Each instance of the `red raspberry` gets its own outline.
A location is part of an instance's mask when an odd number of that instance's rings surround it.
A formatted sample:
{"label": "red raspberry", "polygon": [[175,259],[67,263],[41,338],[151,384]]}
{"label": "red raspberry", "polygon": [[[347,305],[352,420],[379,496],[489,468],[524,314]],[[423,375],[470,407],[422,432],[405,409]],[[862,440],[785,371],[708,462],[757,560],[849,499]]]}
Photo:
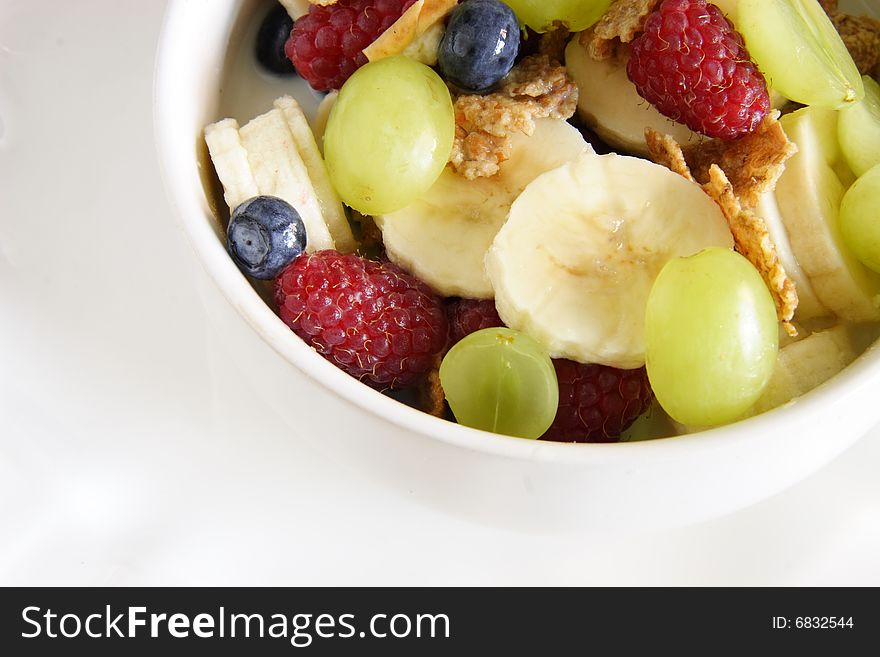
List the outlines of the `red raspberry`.
{"label": "red raspberry", "polygon": [[617,442],[622,434],[637,418],[648,410],[653,398],[645,367],[635,370],[623,370],[601,365],[586,365],[563,359],[553,360],[559,384],[559,406],[553,423],[541,439],[562,442]]}
{"label": "red raspberry", "polygon": [[754,131],[772,108],[765,78],[752,62],[742,37],[717,7],[702,0],[664,0],[660,6],[647,20],[644,33],[634,40],[627,68],[628,77],[636,86],[640,95],[671,119],[683,123],[696,132],[725,140],[732,140]]}
{"label": "red raspberry", "polygon": [[498,314],[493,300],[460,299],[453,302],[449,308],[450,344],[454,344],[470,334],[482,329],[504,326]]}
{"label": "red raspberry", "polygon": [[336,4],[325,6],[311,5],[309,13],[296,21],[285,47],[285,53],[292,62],[301,76],[317,91],[327,91],[340,88],[356,69],[368,62],[362,51],[390,27],[416,0],[340,0]]}
{"label": "red raspberry", "polygon": [[350,374],[378,388],[400,388],[417,384],[433,365],[435,356],[443,350],[447,342],[448,324],[443,301],[422,282],[392,264],[371,261],[355,255],[344,255],[335,251],[328,250],[298,256],[275,281],[275,299],[281,319],[298,335],[331,362]]}

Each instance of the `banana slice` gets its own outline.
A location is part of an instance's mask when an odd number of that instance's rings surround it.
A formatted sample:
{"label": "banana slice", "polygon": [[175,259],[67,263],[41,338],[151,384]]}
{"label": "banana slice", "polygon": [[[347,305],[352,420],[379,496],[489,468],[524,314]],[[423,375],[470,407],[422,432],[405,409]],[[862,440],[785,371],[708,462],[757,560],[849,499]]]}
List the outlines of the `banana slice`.
{"label": "banana slice", "polygon": [[299,213],[306,228],[309,252],[334,248],[334,243],[327,226],[322,217],[320,202],[309,177],[307,169],[299,154],[283,113],[276,108],[250,121],[240,129],[242,143],[248,153],[248,160],[255,180],[261,194],[279,197],[292,205]]}
{"label": "banana slice", "polygon": [[273,195],[285,200],[300,212],[308,237],[308,252],[333,248],[350,253],[357,245],[341,202],[333,188],[312,131],[298,103],[288,95],[275,100],[273,109],[241,127],[234,119],[225,119],[205,127],[205,137],[215,169],[223,186],[225,202],[232,211],[243,202],[258,195]]}
{"label": "banana slice", "polygon": [[245,201],[259,194],[259,189],[251,170],[247,151],[242,144],[238,121],[228,118],[208,126],[205,130],[205,137],[213,164],[224,189],[224,198],[228,208],[233,209]]}
{"label": "banana slice", "polygon": [[287,10],[289,15],[295,20],[309,13],[309,8],[311,3],[307,0],[280,0],[280,2]]}
{"label": "banana slice", "polygon": [[291,96],[284,96],[274,101],[274,107],[283,113],[288,128],[296,146],[297,151],[306,167],[309,178],[319,201],[322,217],[338,251],[349,253],[354,251],[357,245],[341,201],[332,185],[325,163],[317,144],[315,136],[300,105]]}
{"label": "banana slice", "polygon": [[827,316],[831,313],[818,298],[806,274],[800,265],[791,247],[790,241],[775,196],[774,192],[766,192],[761,197],[755,211],[757,215],[763,218],[777,253],[785,272],[795,284],[798,298],[798,305],[795,314],[796,321],[804,321]]}
{"label": "banana slice", "polygon": [[850,336],[845,326],[838,327],[815,333],[804,339],[790,344],[779,351],[773,376],[763,394],[751,411],[750,415],[758,414],[786,403],[814,389],[841,371],[855,359],[856,353]]}
{"label": "banana slice", "polygon": [[312,126],[313,131],[317,145],[323,155],[323,142],[330,113],[337,99],[339,94],[338,90],[334,90],[325,95],[318,106]]}
{"label": "banana slice", "polygon": [[446,30],[444,22],[437,22],[430,27],[424,32],[418,36],[403,50],[402,54],[418,61],[432,67],[436,66],[438,62],[439,47]]}
{"label": "banana slice", "polygon": [[487,270],[496,294],[496,307],[507,326],[524,331],[545,345],[553,356],[629,369],[644,365],[644,314],[649,291],[662,266],[672,258],[692,255],[711,245],[732,248],[733,240],[721,210],[697,185],[659,165],[641,159],[617,155],[585,155],[534,180],[514,202],[508,220],[497,235],[487,256]]}
{"label": "banana slice", "polygon": [[592,151],[579,132],[565,121],[547,118],[537,120],[533,135],[514,134],[511,158],[504,162],[499,173],[492,177],[467,180],[447,167],[429,191],[418,200],[399,211],[375,218],[382,232],[385,248],[391,260],[412,272],[443,295],[476,298],[493,298],[494,292],[484,267],[485,255],[498,231],[507,218],[512,203],[527,185],[538,176],[576,158],[583,153]]}
{"label": "banana slice", "polygon": [[416,0],[397,20],[363,51],[368,60],[372,62],[385,57],[402,53],[430,66],[437,64],[437,54],[440,41],[445,30],[444,19],[457,4],[457,0]]}
{"label": "banana slice", "polygon": [[587,126],[609,145],[616,149],[647,157],[649,153],[645,138],[645,130],[649,127],[663,134],[669,134],[679,143],[685,145],[696,143],[702,138],[682,124],[671,121],[638,95],[635,85],[628,79],[626,71],[626,56],[614,57],[604,61],[597,61],[590,57],[585,46],[580,43],[580,39],[577,34],[567,46],[565,53],[566,68],[578,86],[578,113]]}
{"label": "banana slice", "polygon": [[836,139],[828,139],[827,134],[835,134],[837,112],[817,107],[807,107],[781,118],[781,124],[800,151],[789,160],[775,190],[776,199],[794,253],[820,302],[843,320],[855,322],[880,321],[880,276],[863,266],[850,251],[843,241],[839,226],[839,208],[846,188],[833,168],[836,150]]}

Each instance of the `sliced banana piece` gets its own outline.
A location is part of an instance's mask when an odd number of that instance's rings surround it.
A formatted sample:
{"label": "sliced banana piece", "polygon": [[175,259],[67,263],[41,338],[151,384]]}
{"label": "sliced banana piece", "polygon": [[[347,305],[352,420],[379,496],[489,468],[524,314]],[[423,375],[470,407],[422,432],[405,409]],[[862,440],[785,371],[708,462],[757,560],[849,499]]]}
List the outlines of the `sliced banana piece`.
{"label": "sliced banana piece", "polygon": [[402,53],[430,66],[436,64],[439,44],[445,29],[443,18],[457,5],[457,0],[416,0],[397,20],[363,51],[368,60],[372,62],[385,57]]}
{"label": "sliced banana piece", "polygon": [[315,136],[300,105],[291,96],[283,96],[275,101],[274,107],[282,112],[291,135],[295,143],[297,151],[306,167],[309,178],[319,201],[322,217],[338,251],[349,253],[354,251],[357,245],[341,201],[332,185],[325,163],[317,145]]}
{"label": "sliced banana piece", "polygon": [[310,4],[309,0],[280,0],[280,2],[286,9],[291,17],[295,20],[309,13]]}
{"label": "sliced banana piece", "polygon": [[578,130],[563,120],[537,119],[533,135],[514,134],[511,158],[504,162],[499,173],[492,177],[467,180],[447,167],[429,191],[415,202],[396,212],[376,217],[376,223],[381,229],[386,250],[391,260],[412,272],[443,295],[476,298],[493,298],[494,292],[484,267],[485,255],[498,231],[507,218],[512,203],[528,184],[538,176],[576,158],[584,152],[593,152]]}
{"label": "sliced banana piece", "polygon": [[833,168],[835,149],[827,145],[826,135],[835,129],[837,112],[816,107],[807,107],[781,118],[781,123],[787,134],[800,150],[787,163],[785,171],[776,185],[775,195],[794,255],[808,277],[813,290],[824,306],[846,321],[863,322],[880,320],[880,276],[863,266],[845,245],[839,228],[839,208],[846,188]]}
{"label": "sliced banana piece", "polygon": [[242,143],[248,153],[248,162],[261,194],[279,197],[292,205],[299,212],[306,229],[309,252],[334,248],[334,242],[322,216],[321,205],[311,181],[305,164],[300,156],[283,112],[275,108],[251,121],[240,129]]}
{"label": "sliced banana piece", "polygon": [[773,191],[762,194],[756,208],[755,213],[763,219],[785,272],[795,284],[798,298],[798,305],[794,316],[799,322],[829,315],[830,311],[824,306],[816,295],[806,274],[800,265],[791,247],[790,241]]}
{"label": "sliced banana piece", "polygon": [[418,61],[432,67],[437,65],[438,61],[439,47],[445,32],[445,23],[439,22],[434,24],[424,32],[418,36],[403,50],[402,54]]}
{"label": "sliced banana piece", "polygon": [[846,327],[839,326],[831,329],[815,333],[804,339],[790,344],[779,351],[774,372],[766,389],[750,413],[752,415],[773,409],[812,390],[825,382],[841,371],[857,357],[852,340]]}
{"label": "sliced banana piece", "polygon": [[343,252],[353,252],[357,245],[343,206],[332,185],[312,130],[300,106],[292,97],[284,96],[275,100],[273,109],[241,127],[234,119],[225,119],[205,127],[205,137],[214,166],[224,189],[224,198],[231,211],[243,202],[258,195],[272,195],[283,199],[296,208],[303,220],[308,238],[307,251],[335,248]]}
{"label": "sliced banana piece", "polygon": [[487,270],[495,291],[496,306],[504,323],[527,333],[545,345],[553,356],[629,369],[645,364],[644,316],[648,293],[660,269],[672,258],[692,255],[709,246],[733,247],[733,239],[719,206],[697,185],[659,165],[628,156],[587,154],[534,180],[514,202],[507,223],[500,229],[487,256]]}
{"label": "sliced banana piece", "polygon": [[205,137],[213,164],[224,189],[224,198],[228,207],[232,210],[244,201],[259,195],[259,188],[251,170],[247,151],[242,144],[238,122],[234,119],[228,118],[208,126],[205,130]]}
{"label": "sliced banana piece", "polygon": [[596,61],[588,55],[577,34],[567,46],[565,53],[566,68],[578,86],[578,113],[587,126],[609,145],[617,149],[647,157],[649,153],[645,139],[645,130],[649,127],[663,134],[669,134],[680,144],[687,145],[698,143],[702,138],[682,124],[671,121],[638,95],[635,85],[628,79],[626,71],[626,57],[613,57],[604,61]]}
{"label": "sliced banana piece", "polygon": [[323,155],[323,142],[330,113],[337,99],[339,94],[337,89],[326,94],[320,103],[315,114],[315,117],[312,123],[312,129],[319,149]]}

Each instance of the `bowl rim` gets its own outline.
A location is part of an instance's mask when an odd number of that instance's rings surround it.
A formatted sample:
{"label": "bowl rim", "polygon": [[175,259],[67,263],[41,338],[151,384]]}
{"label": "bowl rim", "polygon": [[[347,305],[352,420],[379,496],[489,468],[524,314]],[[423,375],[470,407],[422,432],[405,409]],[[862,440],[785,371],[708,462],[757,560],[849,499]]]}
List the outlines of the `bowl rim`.
{"label": "bowl rim", "polygon": [[[163,19],[155,56],[152,94],[153,128],[158,166],[168,200],[202,267],[227,300],[265,343],[293,367],[346,403],[353,403],[361,409],[417,436],[425,436],[462,449],[516,460],[577,465],[623,463],[644,459],[673,459],[697,452],[715,451],[742,443],[764,440],[797,424],[791,417],[804,422],[804,413],[824,414],[863,387],[875,384],[880,375],[880,350],[876,343],[830,381],[781,407],[735,423],[693,433],[648,440],[606,444],[560,443],[517,438],[474,429],[432,416],[385,395],[350,376],[323,358],[292,332],[262,299],[229,257],[212,223],[213,219],[201,184],[196,195],[190,184],[194,167],[198,172],[199,164],[195,151],[191,150],[192,161],[185,165],[181,160],[182,145],[173,127],[177,114],[168,99],[175,98],[175,72],[180,68],[176,56],[175,30],[181,13],[191,4],[188,0],[169,0]],[[879,407],[874,419],[880,419]]]}

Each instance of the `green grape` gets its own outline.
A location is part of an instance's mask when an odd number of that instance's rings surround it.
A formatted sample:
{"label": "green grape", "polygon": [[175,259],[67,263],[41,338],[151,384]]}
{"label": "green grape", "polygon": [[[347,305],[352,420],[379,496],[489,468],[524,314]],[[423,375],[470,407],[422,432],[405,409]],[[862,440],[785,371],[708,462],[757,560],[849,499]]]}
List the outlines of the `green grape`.
{"label": "green grape", "polygon": [[736,27],[743,35],[748,51],[774,90],[791,100],[807,105],[813,105],[839,109],[860,100],[864,95],[862,79],[852,58],[834,26],[817,0],[739,0]]}
{"label": "green grape", "polygon": [[860,177],[846,193],[840,206],[840,223],[844,241],[864,265],[876,272],[880,272],[880,163]]}
{"label": "green grape", "polygon": [[620,442],[639,442],[658,439],[676,435],[677,431],[670,421],[668,415],[654,402],[647,412],[638,417],[632,425],[621,434]]}
{"label": "green grape", "polygon": [[513,9],[520,21],[537,32],[545,32],[552,26],[555,21],[561,21],[573,32],[581,31],[595,24],[608,8],[613,0],[505,0],[507,4]]}
{"label": "green grape", "polygon": [[341,199],[352,208],[368,215],[394,212],[414,201],[431,187],[445,167],[452,149],[455,127],[451,96],[443,80],[429,67],[404,56],[393,56],[364,65],[345,83],[329,116],[324,143],[326,163],[331,180]]}
{"label": "green grape", "polygon": [[712,4],[716,5],[728,19],[735,23],[736,21],[736,16],[738,0],[713,0]]}
{"label": "green grape", "polygon": [[857,176],[861,176],[874,166],[880,163],[880,85],[869,76],[864,76],[865,99],[841,111],[838,126],[838,135],[841,149],[850,167]]}
{"label": "green grape", "polygon": [[536,439],[545,433],[554,420],[558,405],[558,383],[552,362],[546,350],[527,334],[505,328],[489,328],[472,333],[454,345],[443,359],[439,373],[442,386],[450,406],[459,423],[478,429],[524,438]]}
{"label": "green grape", "polygon": [[777,314],[773,300],[759,273],[744,257],[728,249],[712,247],[690,257],[673,259],[665,265],[652,287],[647,303],[645,327],[647,372],[657,400],[674,421],[690,426],[715,426],[739,419],[757,400],[772,376],[778,350]]}

